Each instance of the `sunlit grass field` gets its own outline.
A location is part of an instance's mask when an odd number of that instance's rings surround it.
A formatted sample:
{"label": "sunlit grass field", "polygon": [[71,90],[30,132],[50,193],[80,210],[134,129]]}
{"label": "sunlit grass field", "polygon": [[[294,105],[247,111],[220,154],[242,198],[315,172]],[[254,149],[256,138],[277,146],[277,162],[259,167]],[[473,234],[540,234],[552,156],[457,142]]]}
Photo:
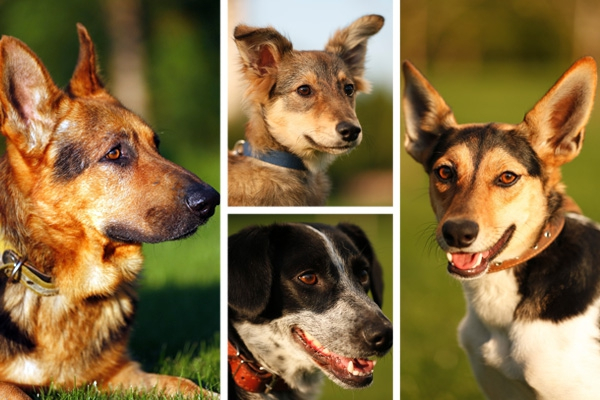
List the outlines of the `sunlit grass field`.
{"label": "sunlit grass field", "polygon": [[[393,277],[392,262],[392,254],[394,246],[392,235],[392,215],[304,215],[300,216],[294,215],[229,215],[229,231],[230,235],[247,226],[254,225],[265,225],[277,222],[318,222],[333,225],[342,222],[350,222],[359,226],[365,231],[371,242],[384,271],[384,280],[385,286],[383,304],[383,312],[392,322],[392,298],[393,294],[392,281]],[[321,399],[333,400],[340,399],[367,400],[392,399],[393,367],[391,350],[385,357],[378,359],[374,374],[374,382],[369,388],[358,390],[344,390],[329,380],[325,378]]]}
{"label": "sunlit grass field", "polygon": [[[463,400],[483,398],[472,375],[466,356],[457,344],[457,326],[465,311],[465,304],[460,284],[447,274],[445,256],[438,248],[433,237],[435,222],[429,203],[427,178],[421,166],[402,149],[401,165],[401,400],[419,399],[442,400],[458,399]],[[449,68],[423,72],[453,110],[459,123],[492,121],[518,123],[570,65],[553,65],[488,67],[477,70]],[[600,181],[597,177],[598,155],[600,148],[600,113],[596,109],[586,132],[586,137],[582,152],[575,160],[563,168],[563,176],[567,186],[567,192],[580,206],[585,214],[596,220],[600,220],[600,205],[595,198],[600,192]]]}

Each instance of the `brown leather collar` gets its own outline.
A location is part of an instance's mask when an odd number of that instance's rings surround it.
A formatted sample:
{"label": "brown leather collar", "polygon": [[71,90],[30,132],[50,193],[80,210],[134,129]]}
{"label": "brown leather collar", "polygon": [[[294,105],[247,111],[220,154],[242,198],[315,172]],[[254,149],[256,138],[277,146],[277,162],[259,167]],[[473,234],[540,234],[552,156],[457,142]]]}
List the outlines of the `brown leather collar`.
{"label": "brown leather collar", "polygon": [[254,360],[243,355],[228,340],[228,358],[230,370],[236,385],[248,392],[255,393],[269,393],[273,391],[290,391],[291,389],[282,378],[267,371]]}
{"label": "brown leather collar", "polygon": [[508,269],[525,262],[540,254],[543,251],[556,239],[564,227],[565,221],[565,214],[562,210],[555,216],[551,217],[544,227],[537,243],[518,257],[500,262],[492,262],[488,273],[496,272]]}

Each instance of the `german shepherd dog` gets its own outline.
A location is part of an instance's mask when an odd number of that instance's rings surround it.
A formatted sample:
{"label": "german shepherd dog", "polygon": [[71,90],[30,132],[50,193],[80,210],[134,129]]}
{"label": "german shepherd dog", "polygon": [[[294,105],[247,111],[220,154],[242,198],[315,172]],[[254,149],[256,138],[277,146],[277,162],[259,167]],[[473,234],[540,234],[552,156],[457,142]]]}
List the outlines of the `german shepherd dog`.
{"label": "german shepherd dog", "polygon": [[105,90],[96,70],[94,46],[85,28],[78,24],[80,47],[78,63],[68,86],[64,91],[56,87],[39,58],[20,40],[5,36],[0,41],[0,78],[1,130],[7,141],[6,153],[0,160],[0,241],[2,248],[2,275],[0,285],[0,398],[28,398],[18,387],[26,389],[54,386],[65,388],[94,383],[102,390],[132,389],[142,391],[156,390],[168,393],[196,394],[201,391],[193,382],[179,378],[146,373],[128,357],[126,347],[136,307],[136,278],[142,266],[141,243],[172,240],[189,236],[212,215],[219,202],[219,194],[193,174],[161,157],[158,152],[158,137],[147,124],[123,106]]}
{"label": "german shepherd dog", "polygon": [[229,174],[228,190],[229,206],[312,206],[325,204],[331,186],[325,171],[338,155],[347,153],[359,145],[362,139],[361,127],[355,112],[355,98],[358,92],[367,92],[370,84],[363,78],[367,39],[382,29],[384,18],[377,15],[367,15],[358,19],[347,27],[336,32],[326,45],[324,51],[295,51],[292,43],[273,28],[260,28],[238,25],[234,31],[234,38],[241,57],[242,71],[248,86],[245,95],[249,119],[245,133],[246,141],[240,141],[230,153],[228,162]]}
{"label": "german shepherd dog", "polygon": [[573,201],[567,197],[561,179],[560,166],[576,157],[581,150],[585,127],[592,109],[597,80],[596,62],[588,56],[575,62],[524,118],[521,123],[457,124],[451,110],[437,92],[409,62],[403,64],[406,85],[403,101],[406,130],[405,146],[408,153],[424,167],[430,178],[430,199],[437,221],[436,240],[448,258],[448,272],[462,282],[467,302],[467,313],[459,328],[460,343],[467,353],[476,378],[486,396],[491,399],[598,399],[600,389],[600,225],[583,216]]}
{"label": "german shepherd dog", "polygon": [[[290,223],[247,227],[229,238],[228,298],[229,312],[229,355],[230,372],[229,393],[230,399],[313,399],[319,394],[323,374],[345,389],[364,388],[372,383],[375,364],[369,357],[384,356],[392,346],[393,327],[381,310],[383,291],[382,268],[364,231],[356,225],[345,223],[336,225]],[[367,295],[370,290],[372,298]]]}

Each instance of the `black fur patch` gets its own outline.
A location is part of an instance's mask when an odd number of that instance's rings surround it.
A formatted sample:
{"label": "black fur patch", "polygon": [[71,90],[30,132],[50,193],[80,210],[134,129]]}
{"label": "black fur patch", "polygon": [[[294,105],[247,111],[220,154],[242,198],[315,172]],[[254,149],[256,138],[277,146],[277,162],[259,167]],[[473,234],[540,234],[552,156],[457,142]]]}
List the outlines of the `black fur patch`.
{"label": "black fur patch", "polygon": [[564,229],[556,240],[541,254],[514,270],[522,299],[515,312],[515,318],[523,320],[533,320],[540,319],[558,322],[584,313],[598,295],[600,287],[600,268],[596,265],[600,257],[600,231],[591,226],[567,218]]}
{"label": "black fur patch", "polygon": [[69,181],[80,175],[90,164],[90,162],[81,146],[75,143],[68,143],[59,148],[54,167],[54,176],[56,180],[63,181]]}
{"label": "black fur patch", "polygon": [[0,331],[2,334],[0,337],[0,345],[5,353],[14,354],[25,354],[34,350],[35,345],[31,338],[23,331],[19,328],[6,312],[0,312]]}

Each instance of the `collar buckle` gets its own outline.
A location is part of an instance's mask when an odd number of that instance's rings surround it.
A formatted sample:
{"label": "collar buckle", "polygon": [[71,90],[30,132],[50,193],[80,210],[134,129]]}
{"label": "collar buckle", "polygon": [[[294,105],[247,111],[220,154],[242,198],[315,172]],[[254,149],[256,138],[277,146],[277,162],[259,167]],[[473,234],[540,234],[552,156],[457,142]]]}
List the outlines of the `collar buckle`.
{"label": "collar buckle", "polygon": [[307,168],[301,158],[287,151],[279,151],[273,150],[262,153],[255,152],[250,143],[244,140],[240,140],[235,143],[232,151],[234,155],[245,156],[254,158],[270,164],[285,168],[303,171],[307,171]]}
{"label": "collar buckle", "polygon": [[27,262],[26,256],[19,256],[14,250],[5,250],[2,255],[2,265],[0,265],[0,270],[8,277],[11,282],[19,282],[29,289],[41,296],[53,296],[58,294],[58,290],[52,281],[52,278],[38,270]]}

